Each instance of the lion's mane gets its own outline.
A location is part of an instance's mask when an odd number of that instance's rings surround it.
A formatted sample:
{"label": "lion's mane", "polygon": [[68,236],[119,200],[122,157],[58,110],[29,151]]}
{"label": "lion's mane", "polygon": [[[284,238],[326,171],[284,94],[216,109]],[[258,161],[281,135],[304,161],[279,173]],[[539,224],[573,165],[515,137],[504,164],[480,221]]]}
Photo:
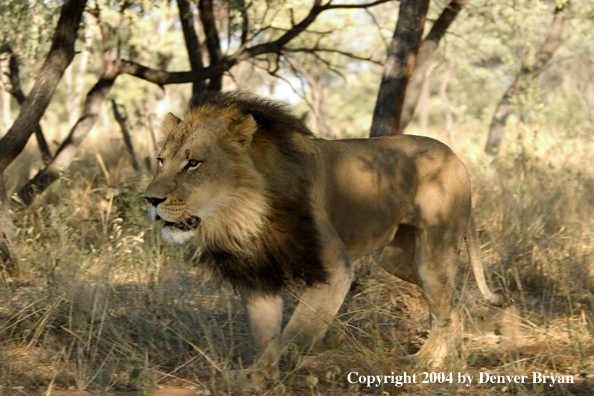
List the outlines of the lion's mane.
{"label": "lion's mane", "polygon": [[[264,158],[251,158],[256,170],[264,178],[264,191],[261,191],[268,205],[268,210],[257,235],[250,235],[250,244],[243,244],[243,250],[219,245],[206,246],[201,262],[211,266],[235,287],[243,291],[268,294],[277,293],[289,282],[299,280],[310,286],[328,280],[321,257],[319,234],[313,217],[310,194],[312,186],[302,165],[304,154],[296,149],[292,140],[294,134],[315,137],[301,120],[292,114],[284,104],[242,92],[210,92],[192,97],[186,119],[195,114],[234,118],[251,115],[258,124],[251,143],[253,152],[267,151],[274,163]],[[227,238],[233,240],[233,228]],[[236,208],[239,213],[245,208]]]}

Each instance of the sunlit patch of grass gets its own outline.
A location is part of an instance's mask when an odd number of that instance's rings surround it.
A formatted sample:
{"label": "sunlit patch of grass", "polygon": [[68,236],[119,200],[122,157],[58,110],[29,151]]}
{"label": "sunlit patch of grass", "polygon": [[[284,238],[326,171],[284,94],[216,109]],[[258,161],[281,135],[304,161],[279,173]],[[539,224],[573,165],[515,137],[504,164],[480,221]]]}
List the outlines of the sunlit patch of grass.
{"label": "sunlit patch of grass", "polygon": [[[0,286],[0,386],[89,390],[101,393],[111,389],[160,386],[194,387],[199,391],[223,389],[222,373],[250,364],[251,343],[243,309],[232,289],[203,280],[193,247],[163,246],[157,230],[145,214],[142,192],[150,176],[136,177],[130,170],[128,158],[99,151],[79,163],[31,208],[15,211],[17,253],[21,261],[21,274],[10,287]],[[460,341],[443,372],[521,374],[535,371],[589,376],[593,373],[592,284],[594,248],[594,164],[589,160],[593,143],[577,138],[562,138],[522,129],[520,137],[511,138],[496,161],[482,157],[479,145],[472,141],[475,131],[460,129],[452,146],[468,165],[472,175],[475,208],[489,282],[515,299],[514,306],[502,311],[482,304],[463,255],[454,307],[459,318]],[[352,370],[368,375],[424,371],[402,359],[422,346],[429,329],[426,304],[418,287],[393,278],[373,264],[363,287],[350,294],[324,345],[329,348],[311,356],[288,350],[283,358],[281,382],[269,392],[291,394],[343,394],[372,393],[377,389],[349,383],[346,378]],[[504,385],[408,384],[401,387],[382,388],[391,394],[501,394]],[[504,389],[517,394],[537,394],[528,386]]]}

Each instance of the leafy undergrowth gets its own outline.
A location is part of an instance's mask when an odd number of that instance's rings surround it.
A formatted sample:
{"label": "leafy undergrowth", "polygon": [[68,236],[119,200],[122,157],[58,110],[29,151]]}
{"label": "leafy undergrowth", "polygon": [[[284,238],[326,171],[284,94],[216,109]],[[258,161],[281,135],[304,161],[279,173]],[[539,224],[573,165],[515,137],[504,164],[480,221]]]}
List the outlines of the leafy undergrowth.
{"label": "leafy undergrowth", "polygon": [[[498,161],[472,160],[473,151],[462,145],[454,145],[472,167],[474,198],[484,260],[490,284],[514,299],[513,305],[503,310],[483,305],[463,254],[454,306],[459,318],[459,343],[446,365],[422,383],[427,368],[413,366],[406,358],[425,342],[429,326],[426,306],[419,288],[390,276],[374,265],[349,295],[325,343],[330,348],[313,355],[301,355],[289,349],[283,357],[280,382],[264,393],[298,395],[386,394],[445,395],[589,395],[594,394],[594,365],[592,267],[593,248],[594,171],[587,160],[592,144],[577,139],[564,141],[563,150],[551,141],[531,135],[512,143]],[[249,365],[251,352],[246,318],[238,298],[230,287],[207,280],[198,266],[196,248],[163,245],[153,224],[147,218],[141,196],[146,180],[134,182],[128,173],[112,169],[110,173],[79,172],[64,178],[32,208],[15,211],[16,249],[20,262],[20,273],[0,286],[0,394],[111,394],[225,394],[228,371]],[[359,384],[359,375],[416,375],[416,383],[375,385]],[[528,376],[524,383],[476,383],[487,376]],[[562,377],[574,384],[533,384],[533,374]],[[474,376],[471,386],[461,383],[458,376]],[[287,296],[287,319],[294,302]]]}

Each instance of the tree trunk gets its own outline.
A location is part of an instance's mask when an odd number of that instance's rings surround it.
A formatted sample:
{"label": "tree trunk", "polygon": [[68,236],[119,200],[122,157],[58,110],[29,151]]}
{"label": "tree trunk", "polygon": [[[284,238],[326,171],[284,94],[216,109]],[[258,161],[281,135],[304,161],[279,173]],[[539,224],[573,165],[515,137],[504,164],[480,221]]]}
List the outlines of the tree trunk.
{"label": "tree trunk", "polygon": [[497,105],[490,127],[485,148],[485,153],[493,156],[497,155],[505,133],[505,126],[508,116],[512,113],[511,101],[514,97],[524,92],[523,81],[530,79],[535,79],[543,70],[546,65],[562,42],[562,34],[564,22],[563,11],[567,8],[569,2],[565,2],[555,8],[553,20],[547,36],[544,42],[540,48],[535,62],[532,67],[523,67],[505,93]]}
{"label": "tree trunk", "polygon": [[506,120],[512,111],[511,103],[511,99],[518,95],[520,88],[520,76],[518,75],[513,83],[508,88],[503,96],[500,100],[497,106],[490,126],[485,149],[485,153],[495,156],[498,152],[505,133]]}
{"label": "tree trunk", "polygon": [[18,273],[18,260],[14,252],[12,244],[12,236],[13,232],[12,227],[12,221],[8,208],[8,194],[2,172],[0,172],[0,275],[2,275],[5,271],[10,277]]}
{"label": "tree trunk", "polygon": [[[191,70],[203,70],[203,65],[199,41],[196,32],[194,25],[194,17],[193,12],[188,0],[177,0],[180,19],[185,40],[186,48],[188,53],[188,57],[190,62]],[[192,89],[193,96],[206,90],[206,84],[204,80],[198,80],[193,82]]]}
{"label": "tree trunk", "polygon": [[[26,99],[26,97],[22,89],[20,79],[18,58],[9,45],[5,43],[0,49],[0,52],[9,54],[10,59],[9,62],[9,70],[8,75],[10,82],[11,88],[9,92],[16,100],[22,106]],[[48,164],[52,157],[52,155],[44,135],[41,127],[38,122],[34,131],[42,159],[44,165]]]}
{"label": "tree trunk", "polygon": [[588,88],[587,83],[584,90],[586,93],[582,92],[582,89],[574,77],[575,76],[570,76],[569,78],[573,91],[572,91],[576,96],[581,106],[584,117],[584,128],[586,133],[590,132],[591,126],[591,113],[590,106],[588,102],[587,91]]}
{"label": "tree trunk", "polygon": [[400,133],[400,120],[407,84],[413,68],[422,36],[425,19],[429,4],[429,0],[401,0],[398,21],[388,51],[373,117],[370,137],[396,135]]}
{"label": "tree trunk", "polygon": [[414,68],[406,89],[402,111],[400,118],[400,132],[401,134],[412,118],[416,106],[419,98],[424,80],[428,74],[428,70],[431,66],[433,57],[440,41],[458,15],[463,6],[467,4],[470,0],[452,0],[442,12],[421,44],[418,53],[417,58],[414,64]]}
{"label": "tree trunk", "polygon": [[[137,110],[140,116],[140,121],[148,131],[150,135],[154,154],[158,154],[158,147],[154,124],[154,115],[149,109],[149,102],[146,98],[149,95],[145,95],[142,99],[135,102]],[[148,93],[148,89],[144,91]],[[151,98],[155,97],[151,94]],[[150,106],[152,109],[155,106]],[[151,103],[155,101],[152,99]]]}
{"label": "tree trunk", "polygon": [[80,62],[74,83],[74,90],[71,96],[72,101],[70,109],[69,121],[69,125],[73,125],[79,116],[81,103],[83,95],[84,83],[84,76],[87,71],[88,62],[90,55],[90,51],[93,41],[93,36],[89,28],[85,33],[85,40],[80,55]]}
{"label": "tree trunk", "polygon": [[64,72],[74,57],[74,45],[77,38],[77,32],[87,0],[65,0],[61,10],[61,14],[53,38],[52,45],[44,63],[39,72],[35,83],[21,107],[20,111],[12,126],[0,141],[0,258],[9,272],[16,272],[18,262],[11,246],[12,222],[8,210],[8,195],[4,180],[3,173],[10,163],[21,153],[42,117],[54,94],[56,88]]}
{"label": "tree trunk", "polygon": [[328,139],[333,139],[332,130],[328,122],[327,116],[324,107],[324,85],[322,81],[323,71],[322,65],[316,63],[310,67],[305,66],[300,64],[300,68],[307,81],[310,88],[312,99],[311,105],[315,119],[317,132],[322,137]]}
{"label": "tree trunk", "polygon": [[[2,86],[0,90],[0,100],[2,104],[2,121],[0,124],[2,128],[0,130],[2,133],[8,130],[12,124],[11,107],[11,98],[7,88],[9,84],[5,77],[9,75],[9,57],[1,58],[0,56],[0,81],[2,82]],[[3,52],[4,46],[0,47],[0,54]]]}
{"label": "tree trunk", "polygon": [[[200,0],[199,3],[200,18],[205,32],[206,43],[210,59],[210,66],[221,64],[223,57],[221,49],[220,42],[215,20],[213,0]],[[209,79],[208,88],[209,91],[220,91],[222,88],[222,80],[223,74],[221,73]]]}
{"label": "tree trunk", "polygon": [[127,148],[131,156],[132,160],[133,167],[138,177],[140,169],[136,156],[131,137],[128,129],[126,123],[126,118],[119,112],[117,103],[116,103],[114,99],[111,99],[114,116],[116,120],[120,126],[124,141]]}
{"label": "tree trunk", "polygon": [[453,143],[454,139],[453,132],[453,121],[452,108],[449,100],[447,94],[447,88],[451,74],[454,69],[454,63],[450,62],[442,77],[442,81],[440,87],[440,97],[445,106],[445,128],[450,142]]}
{"label": "tree trunk", "polygon": [[[418,102],[420,107],[419,112],[419,125],[422,130],[426,130],[428,126],[429,122],[429,114],[431,91],[431,84],[432,80],[431,76],[434,69],[438,66],[438,62],[432,62],[426,72],[424,77]],[[405,103],[406,101],[406,95],[405,97]]]}
{"label": "tree trunk", "polygon": [[60,177],[60,171],[68,168],[74,159],[76,151],[91,130],[98,118],[103,103],[106,97],[113,85],[118,74],[112,71],[103,75],[87,95],[81,116],[71,130],[68,136],[61,145],[52,161],[33,178],[19,190],[18,195],[26,205],[30,205],[33,201],[35,197],[41,193],[55,181]]}
{"label": "tree trunk", "polygon": [[71,62],[75,54],[74,47],[82,14],[85,8],[86,0],[65,0],[53,39],[52,45],[45,61],[39,72],[34,86],[24,102],[18,115],[12,126],[4,137],[0,141],[0,172],[4,171],[11,162],[21,153],[44,113],[52,98],[56,88],[65,70]]}
{"label": "tree trunk", "polygon": [[2,102],[2,112],[3,130],[7,130],[10,126],[12,124],[11,113],[11,98],[8,92],[2,90],[1,94],[0,92],[1,97],[0,98]]}

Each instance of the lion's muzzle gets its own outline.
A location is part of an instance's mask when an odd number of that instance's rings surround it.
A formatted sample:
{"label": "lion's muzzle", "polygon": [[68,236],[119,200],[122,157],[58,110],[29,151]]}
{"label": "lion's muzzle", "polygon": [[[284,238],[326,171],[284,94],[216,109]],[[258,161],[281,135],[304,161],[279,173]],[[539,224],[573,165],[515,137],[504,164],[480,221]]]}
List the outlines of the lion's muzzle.
{"label": "lion's muzzle", "polygon": [[197,216],[192,216],[186,219],[182,218],[175,221],[171,221],[168,217],[170,216],[164,216],[159,213],[158,205],[166,201],[168,198],[162,198],[150,197],[144,196],[147,203],[147,207],[151,216],[155,221],[164,220],[163,228],[166,229],[175,230],[184,232],[188,232],[198,227],[202,220]]}
{"label": "lion's muzzle", "polygon": [[166,198],[147,197],[145,195],[144,199],[156,208],[158,205],[166,200]]}

